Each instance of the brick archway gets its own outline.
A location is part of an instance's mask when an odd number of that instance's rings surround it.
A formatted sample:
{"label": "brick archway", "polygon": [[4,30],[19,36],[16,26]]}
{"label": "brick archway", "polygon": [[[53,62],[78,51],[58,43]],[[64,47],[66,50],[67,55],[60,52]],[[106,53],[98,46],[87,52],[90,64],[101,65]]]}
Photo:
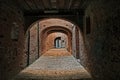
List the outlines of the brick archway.
{"label": "brick archway", "polygon": [[[62,26],[51,26],[51,27],[45,29],[41,32],[41,51],[40,51],[42,55],[44,53],[46,52],[46,50],[48,50],[48,49],[46,49],[46,46],[45,45],[46,45],[45,43],[47,42],[45,42],[47,38],[49,36],[49,34],[56,33],[56,32],[62,33],[68,36],[68,40],[70,40],[68,41],[68,44],[66,48],[71,53],[72,50],[72,43],[71,43],[71,40],[72,40],[72,32],[66,28],[62,27]],[[51,48],[53,48],[53,46]],[[55,39],[55,36],[54,36]],[[57,36],[56,36],[57,37]],[[54,40],[54,39],[53,40]],[[54,42],[54,41],[53,41]],[[69,45],[69,46],[68,46]]]}
{"label": "brick archway", "polygon": [[[72,55],[73,53],[73,56],[79,59],[81,55],[80,54],[84,53],[85,49],[84,51],[84,43],[82,35],[80,31],[80,28],[78,26],[71,22],[63,19],[57,18],[47,18],[49,19],[45,19],[37,21],[30,26],[27,32],[31,32],[30,35],[31,39],[29,40],[34,42],[30,42],[30,49],[31,47],[30,51],[28,51],[31,57],[33,59],[32,57],[34,57],[34,59],[33,61],[36,60],[36,56],[38,56],[38,57],[43,54],[48,50],[54,47],[55,46],[50,47],[52,46],[49,46],[49,44],[47,44],[46,45],[46,41],[50,41],[48,39],[49,34],[55,33],[58,32],[62,34],[67,35],[68,39],[67,42],[68,40],[68,44],[66,48]],[[33,35],[31,34],[35,34],[37,35],[36,37]],[[55,42],[53,41],[52,41],[53,43]],[[47,43],[51,43],[49,42],[47,42]],[[48,47],[45,46],[47,45]],[[51,45],[53,45],[52,43]],[[37,32],[34,32],[35,31]]]}

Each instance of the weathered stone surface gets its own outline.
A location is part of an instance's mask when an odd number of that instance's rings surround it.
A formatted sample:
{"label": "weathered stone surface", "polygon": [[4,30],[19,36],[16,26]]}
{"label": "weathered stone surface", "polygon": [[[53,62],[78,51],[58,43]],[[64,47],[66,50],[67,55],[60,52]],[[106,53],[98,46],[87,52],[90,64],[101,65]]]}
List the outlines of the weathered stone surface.
{"label": "weathered stone surface", "polygon": [[77,61],[67,50],[63,48],[64,49],[52,49],[47,52],[44,54],[37,60],[32,64],[22,71],[17,75],[15,80],[30,80],[28,79],[32,80],[30,79],[35,80],[71,80],[86,79],[90,79],[91,77],[89,73],[84,69],[82,65],[80,65]]}

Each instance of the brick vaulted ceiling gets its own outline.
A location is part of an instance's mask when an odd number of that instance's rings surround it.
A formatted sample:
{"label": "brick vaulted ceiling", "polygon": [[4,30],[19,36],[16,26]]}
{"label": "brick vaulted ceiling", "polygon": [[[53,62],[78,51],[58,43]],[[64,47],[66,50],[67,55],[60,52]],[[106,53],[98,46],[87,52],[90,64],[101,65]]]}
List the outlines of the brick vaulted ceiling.
{"label": "brick vaulted ceiling", "polygon": [[9,3],[14,3],[16,5],[26,13],[35,13],[43,11],[43,12],[48,13],[50,11],[52,13],[56,13],[57,11],[61,12],[59,11],[64,12],[69,12],[69,11],[73,12],[73,9],[75,13],[75,11],[79,11],[85,8],[86,6],[91,0],[3,0],[1,1],[5,1]]}

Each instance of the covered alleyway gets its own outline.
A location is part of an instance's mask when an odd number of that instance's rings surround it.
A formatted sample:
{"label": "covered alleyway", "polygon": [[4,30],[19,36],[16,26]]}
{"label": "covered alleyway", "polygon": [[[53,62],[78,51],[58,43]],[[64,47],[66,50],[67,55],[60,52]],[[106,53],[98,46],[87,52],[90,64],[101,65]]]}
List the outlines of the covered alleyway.
{"label": "covered alleyway", "polygon": [[[86,78],[94,80],[120,80],[120,0],[62,0],[0,0],[0,80],[11,80],[15,78],[23,80],[23,78],[30,80],[30,78],[43,79],[47,79],[52,77],[52,79],[60,78],[73,79],[86,79]],[[39,69],[36,72],[36,68]]]}
{"label": "covered alleyway", "polygon": [[[80,57],[81,57],[79,53],[84,54],[85,48],[84,50],[84,46],[79,46],[83,44],[83,38],[81,34],[80,30],[77,25],[67,20],[59,18],[49,18],[47,19],[39,20],[33,23],[27,31],[26,33],[26,37],[25,44],[26,44],[25,49],[27,53],[27,58],[26,56],[27,62],[27,67],[18,74],[14,80],[31,80],[29,79],[36,80],[52,80],[74,80],[87,79],[91,79],[91,75],[90,74],[78,61],[80,61]],[[82,50],[79,50],[80,49]]]}

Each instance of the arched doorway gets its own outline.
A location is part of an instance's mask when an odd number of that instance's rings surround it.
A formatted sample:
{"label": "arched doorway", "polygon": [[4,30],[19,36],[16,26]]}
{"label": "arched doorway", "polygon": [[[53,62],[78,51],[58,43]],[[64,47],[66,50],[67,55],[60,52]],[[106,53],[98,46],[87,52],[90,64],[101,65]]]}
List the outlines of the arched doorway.
{"label": "arched doorway", "polygon": [[57,37],[54,41],[54,47],[57,48],[62,48],[61,39],[61,37]]}

